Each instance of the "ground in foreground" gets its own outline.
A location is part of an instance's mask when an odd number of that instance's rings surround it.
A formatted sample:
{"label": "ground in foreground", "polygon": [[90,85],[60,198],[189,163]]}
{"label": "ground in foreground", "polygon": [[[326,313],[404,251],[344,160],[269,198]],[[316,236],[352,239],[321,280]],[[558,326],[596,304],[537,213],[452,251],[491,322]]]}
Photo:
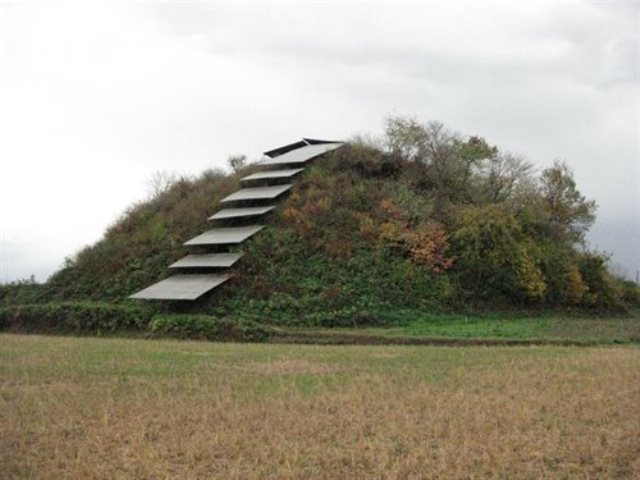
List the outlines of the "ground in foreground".
{"label": "ground in foreground", "polygon": [[640,474],[640,411],[640,350],[636,347],[408,347],[257,345],[170,341],[29,336],[0,334],[0,478],[310,478],[457,478],[492,477],[531,478],[550,477],[638,478]]}

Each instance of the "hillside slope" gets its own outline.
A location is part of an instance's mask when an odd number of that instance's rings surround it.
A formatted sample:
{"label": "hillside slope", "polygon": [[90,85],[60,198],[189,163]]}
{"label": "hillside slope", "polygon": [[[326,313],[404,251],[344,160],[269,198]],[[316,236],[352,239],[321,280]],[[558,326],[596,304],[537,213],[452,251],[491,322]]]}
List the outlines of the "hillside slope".
{"label": "hillside slope", "polygon": [[[411,119],[396,118],[388,121],[386,137],[381,145],[355,140],[311,164],[290,194],[266,220],[267,228],[241,246],[246,253],[236,267],[231,281],[194,304],[154,303],[153,308],[251,317],[275,324],[348,325],[354,323],[374,323],[400,309],[431,310],[467,310],[471,308],[540,308],[555,307],[621,309],[638,302],[638,290],[631,284],[612,277],[606,270],[606,255],[582,249],[582,237],[594,219],[595,204],[581,196],[566,165],[559,163],[537,175],[525,161],[502,152],[479,137],[462,138],[435,124],[423,125]],[[238,188],[238,179],[256,169],[250,165],[231,175],[209,171],[194,179],[180,179],[148,201],[132,206],[105,234],[99,242],[82,250],[34,294],[37,301],[84,300],[123,302],[133,292],[168,275],[166,266],[187,253],[181,243],[207,228],[207,219],[220,199]],[[5,288],[4,301],[13,301]]]}

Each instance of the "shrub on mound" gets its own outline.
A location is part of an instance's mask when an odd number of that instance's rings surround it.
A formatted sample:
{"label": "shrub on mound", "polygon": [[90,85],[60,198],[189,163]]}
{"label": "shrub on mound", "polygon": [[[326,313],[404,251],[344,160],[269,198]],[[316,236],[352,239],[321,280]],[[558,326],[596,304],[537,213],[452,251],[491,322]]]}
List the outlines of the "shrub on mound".
{"label": "shrub on mound", "polygon": [[220,319],[212,316],[180,314],[170,315],[155,314],[152,309],[138,306],[83,302],[67,302],[63,303],[16,305],[0,307],[0,330],[29,333],[46,333],[103,334],[119,332],[136,332],[147,333],[157,337],[170,336],[174,337],[228,341],[264,341],[274,333],[273,329],[247,319],[224,318]]}
{"label": "shrub on mound", "polygon": [[172,336],[180,338],[194,338],[210,340],[233,341],[264,341],[274,333],[274,329],[246,319],[220,318],[203,315],[155,315],[149,325],[149,330],[153,335],[164,336]]}
{"label": "shrub on mound", "polygon": [[124,331],[145,331],[153,313],[150,309],[138,306],[129,306],[113,304],[82,302],[15,305],[0,307],[0,329],[5,330],[24,332],[94,333]]}

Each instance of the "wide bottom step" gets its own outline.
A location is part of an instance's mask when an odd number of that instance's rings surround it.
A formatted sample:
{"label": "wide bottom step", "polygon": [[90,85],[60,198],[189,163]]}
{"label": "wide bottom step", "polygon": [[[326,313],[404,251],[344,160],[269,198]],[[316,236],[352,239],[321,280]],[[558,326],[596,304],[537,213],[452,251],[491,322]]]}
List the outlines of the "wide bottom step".
{"label": "wide bottom step", "polygon": [[130,296],[129,298],[136,299],[177,300],[194,300],[225,282],[230,278],[230,275],[208,274],[186,274],[173,276],[163,280]]}

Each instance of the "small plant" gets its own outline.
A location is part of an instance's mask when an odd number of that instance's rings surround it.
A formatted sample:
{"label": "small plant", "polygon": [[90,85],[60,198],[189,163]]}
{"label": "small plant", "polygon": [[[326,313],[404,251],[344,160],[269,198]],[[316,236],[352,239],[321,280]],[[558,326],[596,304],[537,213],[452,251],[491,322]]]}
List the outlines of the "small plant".
{"label": "small plant", "polygon": [[245,167],[247,163],[247,159],[246,155],[239,154],[237,155],[230,155],[227,159],[227,163],[234,173],[237,173]]}

